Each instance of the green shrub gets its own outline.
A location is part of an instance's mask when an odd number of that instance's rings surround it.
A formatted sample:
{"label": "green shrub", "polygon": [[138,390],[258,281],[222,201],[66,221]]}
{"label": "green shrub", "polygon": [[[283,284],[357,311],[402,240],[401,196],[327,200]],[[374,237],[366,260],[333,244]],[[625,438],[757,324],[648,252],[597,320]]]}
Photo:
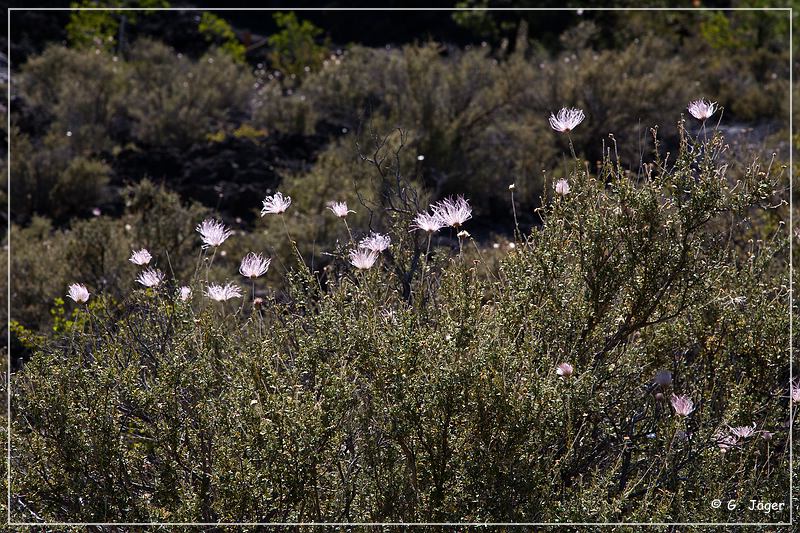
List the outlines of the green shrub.
{"label": "green shrub", "polygon": [[249,73],[228,54],[217,50],[212,50],[194,62],[162,44],[146,40],[139,40],[131,53],[130,63],[132,84],[126,93],[127,111],[135,121],[134,135],[144,143],[160,145],[183,146],[202,139],[217,126],[226,123],[233,114],[247,106],[247,92],[251,83]]}
{"label": "green shrub", "polygon": [[238,62],[244,62],[245,58],[245,46],[239,42],[232,27],[226,21],[211,13],[203,11],[198,28],[199,32],[205,36],[206,40],[219,45],[222,50],[229,54],[232,58]]}
{"label": "green shrub", "polygon": [[326,54],[329,43],[317,44],[318,39],[322,36],[323,31],[308,20],[298,20],[294,12],[283,13],[277,12],[272,15],[280,31],[269,36],[267,40],[271,48],[269,55],[272,65],[291,79],[304,77],[308,72],[319,68]]}
{"label": "green shrub", "polygon": [[128,261],[132,249],[146,247],[155,250],[169,250],[170,256],[156,252],[154,262],[162,268],[170,270],[177,277],[189,280],[196,267],[196,256],[193,251],[198,241],[194,227],[207,211],[196,204],[184,206],[176,194],[145,180],[125,192],[127,206],[125,214],[119,220],[104,216],[73,222],[69,229],[55,229],[49,219],[35,216],[27,227],[12,225],[11,240],[14,251],[11,258],[13,318],[26,327],[50,329],[52,325],[51,310],[55,298],[63,298],[70,283],[78,276],[93,290],[100,290],[117,299],[134,287],[132,280],[136,267]]}
{"label": "green shrub", "polygon": [[[372,198],[392,229],[392,245],[369,270],[356,271],[340,256],[323,279],[281,251],[288,289],[256,305],[249,295],[222,304],[199,296],[206,284],[202,270],[191,281],[196,297],[186,303],[177,298],[172,279],[158,288],[125,291],[119,306],[93,289],[94,307],[73,306],[83,318],[65,335],[55,334],[40,343],[33,358],[13,380],[12,491],[15,496],[14,518],[35,514],[49,520],[336,522],[367,521],[765,521],[775,517],[711,509],[708,498],[733,499],[756,493],[764,500],[784,501],[788,477],[787,388],[788,352],[787,235],[782,227],[768,239],[738,246],[731,236],[747,227],[749,215],[776,204],[775,186],[782,169],[752,163],[735,178],[727,174],[721,134],[706,142],[691,138],[680,124],[680,151],[668,162],[657,157],[637,179],[608,156],[591,175],[579,159],[569,162],[570,193],[559,196],[547,182],[542,227],[519,239],[490,275],[483,275],[480,249],[471,255],[472,237],[459,235],[457,249],[437,245],[427,257],[424,236],[408,231],[413,212],[402,212],[404,183]],[[315,191],[297,190],[294,204],[282,215],[267,215],[267,228],[307,212],[325,212]],[[722,452],[720,432],[753,424],[758,432]],[[671,394],[688,395],[696,409],[679,417],[669,402]],[[564,361],[573,364],[574,375],[559,378],[555,368]],[[671,370],[670,383],[653,382],[658,370]],[[269,230],[266,237],[273,246],[287,236]],[[387,167],[368,166],[379,184]],[[388,156],[396,152],[398,139],[388,139]]]}

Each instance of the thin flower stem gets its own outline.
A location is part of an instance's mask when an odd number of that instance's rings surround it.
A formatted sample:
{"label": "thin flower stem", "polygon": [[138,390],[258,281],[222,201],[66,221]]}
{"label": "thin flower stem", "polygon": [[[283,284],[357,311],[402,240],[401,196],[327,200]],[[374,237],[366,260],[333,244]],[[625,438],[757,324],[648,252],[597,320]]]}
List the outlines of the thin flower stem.
{"label": "thin flower stem", "polygon": [[425,255],[423,259],[423,263],[421,276],[420,283],[420,305],[424,297],[424,292],[425,288],[424,284],[425,278],[428,262],[428,258],[430,253],[430,249],[432,237],[432,232],[428,232],[427,246]]}
{"label": "thin flower stem", "polygon": [[202,264],[206,249],[205,248],[201,248],[199,255],[198,253],[198,258],[194,274],[193,279],[196,279],[197,277]]}
{"label": "thin flower stem", "polygon": [[285,219],[285,215],[281,213],[280,217],[283,224],[284,229],[291,247],[294,251],[302,264],[305,266],[304,260],[295,242],[291,237]]}
{"label": "thin flower stem", "polygon": [[515,206],[514,195],[514,191],[512,188],[511,193],[511,199],[512,211],[514,220],[515,228],[515,240],[520,240],[521,233],[519,227],[516,210]]}
{"label": "thin flower stem", "polygon": [[347,222],[345,218],[342,218],[343,221],[347,230],[351,244],[355,244],[351,231]]}
{"label": "thin flower stem", "polygon": [[568,132],[567,134],[569,142],[570,151],[572,156],[574,160],[578,159],[575,152],[573,142],[571,138],[571,134]]}
{"label": "thin flower stem", "polygon": [[206,282],[208,285],[209,279],[209,275],[210,269],[213,263],[217,251],[217,247],[214,247],[214,251],[208,265],[207,264],[206,275]]}

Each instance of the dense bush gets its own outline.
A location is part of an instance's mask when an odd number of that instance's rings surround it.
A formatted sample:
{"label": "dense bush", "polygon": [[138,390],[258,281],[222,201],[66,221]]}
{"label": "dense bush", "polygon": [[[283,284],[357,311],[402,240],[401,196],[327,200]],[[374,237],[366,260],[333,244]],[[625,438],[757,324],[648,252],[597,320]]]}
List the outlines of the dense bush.
{"label": "dense bush", "polygon": [[[248,285],[241,300],[215,303],[202,295],[209,277],[236,279],[234,270],[206,272],[210,262],[198,259],[192,299],[178,298],[177,286],[188,279],[177,274],[157,286],[111,297],[92,287],[88,306],[69,305],[69,320],[45,338],[30,340],[36,354],[13,380],[12,488],[15,520],[143,521],[756,521],[788,517],[712,510],[708,498],[732,499],[748,494],[782,502],[788,482],[788,375],[787,236],[783,226],[768,240],[752,241],[740,250],[731,236],[746,230],[749,216],[775,204],[780,168],[752,163],[736,180],[726,171],[722,136],[697,141],[680,127],[680,151],[667,161],[656,158],[637,179],[608,156],[596,173],[589,173],[579,159],[570,161],[569,189],[547,185],[542,227],[520,238],[493,270],[467,233],[427,254],[427,237],[410,229],[418,196],[408,196],[411,183],[400,180],[373,199],[391,230],[392,244],[370,269],[356,270],[345,261],[353,242],[336,249],[327,276],[319,277],[295,254],[280,252],[289,291],[280,294],[258,280],[260,301],[254,301]],[[313,197],[297,197],[286,213],[265,216],[280,224],[296,210],[311,210]],[[671,395],[691,397],[695,409],[687,416],[676,415]],[[176,243],[161,241],[155,251],[177,261]],[[730,442],[730,427],[754,427],[755,433]],[[653,380],[661,369],[672,373],[659,384]],[[269,231],[273,246],[288,237]],[[193,212],[187,226],[202,218]]]}
{"label": "dense bush", "polygon": [[50,312],[54,299],[62,297],[63,288],[75,275],[79,276],[95,290],[101,290],[110,296],[119,297],[130,290],[134,266],[126,261],[133,247],[146,247],[170,252],[169,263],[175,276],[187,276],[193,273],[194,264],[192,255],[195,219],[202,217],[206,210],[197,205],[183,206],[176,195],[145,181],[126,192],[128,210],[118,219],[102,216],[74,222],[69,229],[55,229],[47,218],[35,217],[27,227],[11,226],[11,237],[15,251],[9,260],[13,281],[11,293],[14,304],[14,320],[30,328],[50,327],[52,318]]}

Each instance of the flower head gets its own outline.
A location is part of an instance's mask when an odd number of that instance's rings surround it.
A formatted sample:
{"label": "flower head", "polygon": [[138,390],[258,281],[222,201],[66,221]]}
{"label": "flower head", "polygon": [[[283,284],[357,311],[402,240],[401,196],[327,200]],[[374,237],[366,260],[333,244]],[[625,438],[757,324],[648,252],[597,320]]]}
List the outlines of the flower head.
{"label": "flower head", "polygon": [[562,132],[568,132],[572,130],[584,120],[585,116],[582,110],[575,108],[565,108],[560,109],[556,115],[551,113],[549,120],[550,125],[555,131]]}
{"label": "flower head", "polygon": [[433,233],[439,231],[445,225],[437,216],[426,213],[418,213],[414,219],[412,224],[412,228],[421,230],[429,233]]}
{"label": "flower head", "polygon": [[67,296],[77,303],[84,303],[88,301],[90,294],[88,290],[85,285],[75,283],[70,285],[68,291]]}
{"label": "flower head", "polygon": [[263,201],[263,207],[261,213],[262,217],[267,214],[280,214],[286,211],[291,204],[291,197],[285,196],[280,192],[276,192],[273,196],[268,195]]}
{"label": "flower head", "polygon": [[672,372],[668,370],[660,370],[656,373],[655,380],[656,385],[663,387],[668,387],[672,382]]}
{"label": "flower head", "polygon": [[555,188],[555,192],[560,195],[564,196],[570,193],[570,186],[566,179],[561,179],[556,183]]}
{"label": "flower head", "polygon": [[692,116],[699,120],[705,121],[713,115],[718,108],[716,102],[708,102],[703,99],[692,101],[688,104],[687,109]]}
{"label": "flower head", "polygon": [[694,405],[692,400],[687,396],[678,396],[673,394],[671,400],[672,405],[678,415],[687,416],[694,411]]}
{"label": "flower head", "polygon": [[714,439],[721,453],[725,453],[731,448],[738,444],[738,438],[734,435],[719,431],[714,434]]}
{"label": "flower head", "polygon": [[331,202],[328,207],[336,216],[340,218],[344,218],[350,213],[355,213],[355,211],[348,209],[346,202]]}
{"label": "flower head", "polygon": [[146,287],[155,287],[159,285],[164,279],[164,273],[157,269],[149,268],[141,272],[136,281]]}
{"label": "flower head", "polygon": [[192,290],[190,287],[186,286],[182,286],[179,290],[179,297],[181,301],[185,302],[189,300],[191,298],[192,294]]}
{"label": "flower head", "polygon": [[462,195],[455,198],[450,197],[437,203],[432,206],[433,214],[446,226],[459,227],[472,217],[472,210],[467,200]]}
{"label": "flower head", "polygon": [[239,271],[242,276],[250,278],[256,278],[263,275],[267,272],[271,262],[271,258],[264,258],[262,255],[251,252],[249,253],[242,259]]}
{"label": "flower head", "polygon": [[752,436],[757,433],[755,429],[756,425],[754,422],[753,425],[749,426],[729,427],[730,433],[738,438],[744,439]]}
{"label": "flower head", "polygon": [[148,250],[144,248],[138,251],[132,251],[132,255],[129,260],[131,262],[137,265],[142,266],[147,264],[151,261],[152,257]]}
{"label": "flower head", "polygon": [[357,250],[351,251],[349,255],[351,264],[361,270],[368,269],[372,267],[377,259],[378,253],[374,251],[361,248]]}
{"label": "flower head", "polygon": [[233,233],[220,222],[209,218],[205,220],[195,228],[199,232],[203,241],[203,248],[208,248],[209,246],[218,247]]}
{"label": "flower head", "polygon": [[379,253],[385,250],[389,247],[391,240],[388,235],[384,235],[374,232],[371,235],[361,240],[359,247]]}
{"label": "flower head", "polygon": [[572,365],[566,362],[563,362],[557,366],[556,372],[558,376],[564,378],[568,378],[572,376],[574,369]]}
{"label": "flower head", "polygon": [[790,384],[790,395],[792,402],[796,403],[800,403],[800,380],[797,380]]}
{"label": "flower head", "polygon": [[242,295],[240,287],[228,281],[224,286],[217,284],[208,284],[206,291],[206,296],[216,301],[226,301],[233,298],[240,298]]}

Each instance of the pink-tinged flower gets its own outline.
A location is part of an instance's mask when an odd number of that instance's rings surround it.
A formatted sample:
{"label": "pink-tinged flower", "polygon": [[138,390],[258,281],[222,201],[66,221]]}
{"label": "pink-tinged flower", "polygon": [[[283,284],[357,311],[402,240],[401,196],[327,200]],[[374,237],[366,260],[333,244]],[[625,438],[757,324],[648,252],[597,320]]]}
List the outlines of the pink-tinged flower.
{"label": "pink-tinged flower", "polygon": [[129,260],[131,262],[137,265],[142,266],[147,264],[151,261],[152,257],[148,250],[144,248],[138,251],[132,251],[132,255]]}
{"label": "pink-tinged flower", "polygon": [[379,253],[385,250],[390,246],[391,240],[389,236],[373,232],[371,235],[361,240],[359,247]]}
{"label": "pink-tinged flower", "polygon": [[555,131],[562,132],[568,132],[572,130],[584,120],[585,116],[582,110],[575,108],[565,108],[560,109],[557,114],[551,114],[549,121],[550,125]]}
{"label": "pink-tinged flower", "polygon": [[355,213],[355,211],[348,209],[346,202],[331,202],[328,207],[336,216],[340,218],[344,218],[350,213]]}
{"label": "pink-tinged flower", "polygon": [[280,192],[276,192],[274,195],[266,197],[263,201],[263,207],[261,213],[262,217],[268,214],[280,214],[286,211],[291,204],[291,197],[285,196]]}
{"label": "pink-tinged flower", "polygon": [[205,220],[195,228],[200,234],[203,241],[203,248],[208,248],[209,246],[218,247],[233,233],[221,223],[209,218]]}
{"label": "pink-tinged flower", "polygon": [[238,298],[242,297],[241,289],[236,285],[229,282],[223,286],[218,284],[208,284],[206,291],[206,296],[215,301],[226,301],[233,298]]}
{"label": "pink-tinged flower", "polygon": [[792,402],[796,403],[800,403],[800,380],[797,380],[790,384],[790,395]]}
{"label": "pink-tinged flower", "polygon": [[708,102],[703,99],[692,101],[688,104],[687,109],[692,116],[699,120],[705,121],[713,115],[718,108],[716,102]]}
{"label": "pink-tinged flower", "polygon": [[756,425],[754,422],[753,425],[749,426],[729,427],[730,433],[736,437],[743,439],[751,437],[757,433],[755,429]]}
{"label": "pink-tinged flower", "polygon": [[351,251],[349,255],[351,264],[358,269],[363,270],[371,268],[377,259],[378,255],[376,252],[362,248],[357,250]]}
{"label": "pink-tinged flower", "polygon": [[267,272],[271,262],[271,258],[264,258],[262,255],[251,252],[249,253],[242,259],[239,271],[242,276],[249,278],[256,278],[262,276]]}
{"label": "pink-tinged flower", "polygon": [[678,415],[687,416],[694,411],[694,405],[692,400],[687,396],[678,396],[673,394],[671,400],[672,405]]}
{"label": "pink-tinged flower", "polygon": [[67,296],[77,303],[85,303],[88,301],[90,294],[88,290],[85,285],[75,283],[70,285],[68,291]]}
{"label": "pink-tinged flower", "polygon": [[412,228],[421,230],[429,233],[433,233],[439,231],[445,225],[437,216],[426,213],[418,213],[415,218],[411,226]]}
{"label": "pink-tinged flower", "polygon": [[462,195],[455,198],[450,197],[435,204],[432,207],[433,214],[441,221],[443,225],[458,228],[468,220],[472,218],[472,210],[467,200]]}
{"label": "pink-tinged flower", "polygon": [[146,287],[156,287],[163,282],[164,278],[164,273],[157,269],[149,268],[141,272],[136,281]]}
{"label": "pink-tinged flower", "polygon": [[668,370],[660,370],[656,373],[655,380],[655,384],[662,387],[669,387],[672,383],[672,372]]}
{"label": "pink-tinged flower", "polygon": [[566,179],[560,179],[555,185],[555,192],[560,195],[564,196],[570,193],[570,186]]}
{"label": "pink-tinged flower", "polygon": [[738,444],[738,440],[736,436],[719,431],[718,430],[713,437],[721,453],[725,453],[731,448]]}
{"label": "pink-tinged flower", "polygon": [[563,362],[557,366],[556,372],[558,376],[564,378],[568,378],[573,375],[574,369],[572,365],[566,362]]}
{"label": "pink-tinged flower", "polygon": [[179,290],[179,297],[181,301],[185,302],[189,300],[191,298],[192,294],[192,290],[190,287],[186,286],[182,286]]}
{"label": "pink-tinged flower", "polygon": [[764,440],[771,440],[774,434],[775,433],[766,430],[762,430],[761,432],[760,430],[761,436]]}

